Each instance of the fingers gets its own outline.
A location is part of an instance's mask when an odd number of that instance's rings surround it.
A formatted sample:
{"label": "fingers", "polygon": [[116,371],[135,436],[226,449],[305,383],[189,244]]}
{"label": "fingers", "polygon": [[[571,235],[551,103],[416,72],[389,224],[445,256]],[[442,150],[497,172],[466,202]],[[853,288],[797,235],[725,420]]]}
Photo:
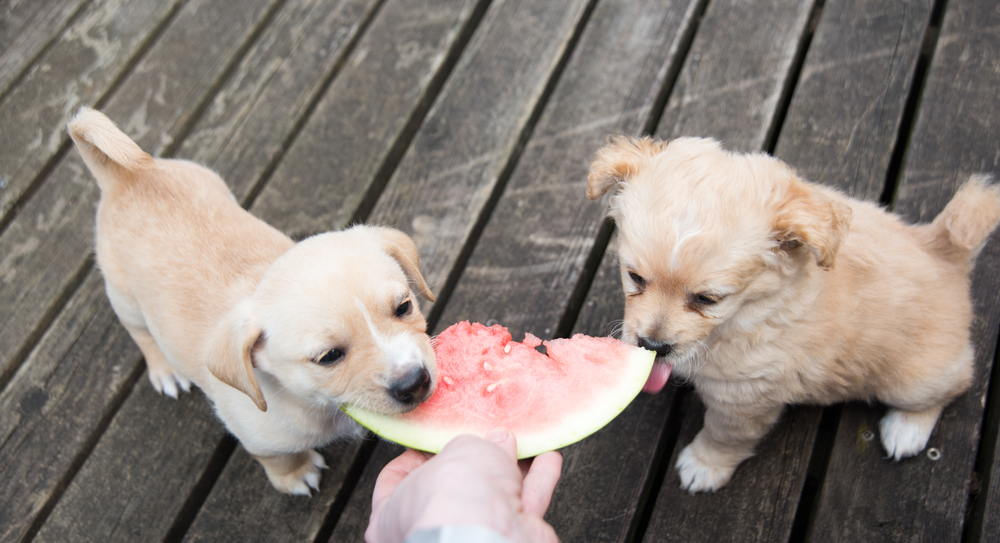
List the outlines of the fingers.
{"label": "fingers", "polygon": [[530,469],[524,479],[522,493],[522,508],[526,514],[543,517],[549,506],[552,495],[561,475],[562,457],[559,452],[554,451],[539,455],[532,461]]}
{"label": "fingers", "polygon": [[373,501],[381,495],[388,497],[408,474],[428,460],[423,453],[408,448],[407,450],[387,464],[380,473],[377,478],[373,497]]}
{"label": "fingers", "polygon": [[513,433],[504,428],[496,428],[487,434],[486,440],[494,444],[503,450],[511,458],[515,460],[517,459],[517,449],[516,438]]}
{"label": "fingers", "polygon": [[402,481],[415,469],[427,461],[423,453],[408,448],[404,453],[389,462],[378,475],[372,497],[372,519],[376,519],[382,507]]}

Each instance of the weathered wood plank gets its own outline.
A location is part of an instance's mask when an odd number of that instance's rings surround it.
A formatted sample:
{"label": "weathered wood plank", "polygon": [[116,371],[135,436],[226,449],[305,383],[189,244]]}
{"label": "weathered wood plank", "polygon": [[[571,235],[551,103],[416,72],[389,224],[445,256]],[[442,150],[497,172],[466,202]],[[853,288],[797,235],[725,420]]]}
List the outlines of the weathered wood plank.
{"label": "weathered wood plank", "polygon": [[[517,0],[491,4],[482,21],[373,210],[370,221],[395,226],[413,237],[420,252],[421,266],[428,284],[438,294],[459,270],[455,268],[472,237],[482,223],[511,160],[538,112],[541,101],[590,3],[586,0],[558,3]],[[423,303],[425,313],[431,304]]]}
{"label": "weathered wood plank", "polygon": [[[779,422],[757,447],[757,455],[746,461],[738,468],[741,473],[715,494],[689,494],[681,488],[673,467],[683,446],[691,442],[702,427],[705,409],[695,393],[684,398],[689,402],[677,445],[669,459],[669,468],[664,483],[664,488],[656,498],[656,511],[643,540],[660,542],[717,541],[788,541],[795,517],[822,409],[814,406],[798,406],[787,409]],[[661,511],[669,511],[667,519]]]}
{"label": "weathered wood plank", "polygon": [[[972,388],[944,411],[927,446],[938,449],[941,458],[935,461],[923,454],[894,464],[885,461],[879,444],[861,448],[860,433],[875,428],[881,413],[855,404],[845,407],[839,426],[826,481],[821,492],[811,537],[820,541],[866,540],[905,541],[957,541],[961,540],[987,388],[1000,322],[1000,236],[995,235],[979,258],[971,281],[976,313],[971,336],[976,350],[976,377]],[[1000,158],[995,131],[989,128],[1000,121],[1000,108],[995,101],[995,90],[1000,83],[1000,70],[996,69],[1000,43],[996,30],[1000,14],[988,3],[958,0],[948,3],[906,156],[895,208],[911,221],[927,221],[937,214],[971,172],[1000,173]],[[984,525],[983,536],[991,529]]]}
{"label": "weathered wood plank", "polygon": [[402,453],[405,449],[400,446],[380,440],[369,459],[359,480],[352,493],[349,501],[328,541],[332,543],[338,543],[363,542],[371,511],[371,500],[377,476],[388,462]]}
{"label": "weathered wood plank", "polygon": [[675,57],[680,44],[693,22],[697,1],[679,0],[671,2],[602,2],[597,5],[484,230],[481,235],[442,314],[440,328],[462,320],[484,321],[493,319],[508,327],[516,339],[528,331],[546,340],[553,335],[569,304],[603,222],[604,208],[584,198],[589,159],[611,133],[640,134],[647,123],[672,67],[675,74],[682,60]]}
{"label": "weathered wood plank", "polygon": [[37,516],[54,495],[58,494],[74,464],[83,461],[77,457],[89,446],[106,416],[107,406],[119,403],[140,371],[141,354],[106,303],[102,280],[96,272],[89,275],[76,296],[42,340],[31,356],[0,396],[0,520],[0,540],[19,541],[30,529]]}
{"label": "weathered wood plank", "polygon": [[65,26],[70,19],[87,0],[38,0],[28,1],[6,0],[0,3],[0,97],[4,94],[28,65],[57,35]]}
{"label": "weathered wood plank", "polygon": [[329,230],[346,227],[371,190],[378,190],[381,172],[401,149],[439,90],[447,72],[482,15],[486,2],[479,0],[422,0],[405,2],[390,1],[384,6],[341,72],[334,80],[251,208],[255,214],[296,239]]}
{"label": "weathered wood plank", "polygon": [[[44,183],[0,236],[0,304],[7,309],[0,316],[0,385],[60,306],[60,297],[67,297],[88,267],[92,244],[94,216],[99,190],[75,151],[61,160]],[[237,10],[217,2],[195,0],[186,4],[153,48],[135,68],[103,110],[146,150],[158,153],[183,131],[192,113],[219,83],[234,60],[245,48],[253,30],[265,20],[277,0],[253,0],[245,3]]]}
{"label": "weathered wood plank", "polygon": [[248,194],[268,174],[289,140],[298,135],[298,122],[319,98],[319,94],[350,52],[351,44],[379,9],[380,0],[341,0],[334,2],[293,0],[286,3],[213,99],[212,103],[179,148],[177,156],[198,162],[224,174],[224,178],[238,200],[245,201]]}
{"label": "weathered wood plank", "polygon": [[751,2],[729,1],[710,3],[693,45],[668,101],[657,129],[657,135],[662,138],[685,136],[713,137],[720,140],[729,150],[758,151],[766,144],[785,86],[789,83],[790,71],[807,25],[813,2],[809,0],[756,0]]}
{"label": "weathered wood plank", "polygon": [[824,3],[821,19],[813,38],[774,154],[792,165],[807,179],[836,187],[856,198],[878,201],[884,190],[889,163],[895,148],[906,102],[910,92],[922,42],[929,23],[931,4],[929,0],[910,2],[842,0]]}
{"label": "weathered wood plank", "polygon": [[[90,105],[101,101],[118,80],[123,76],[133,60],[180,2],[176,0],[161,2],[147,2],[139,0],[101,0],[87,5],[73,22],[34,64],[24,78],[0,104],[0,178],[7,180],[0,189],[0,226],[8,221],[16,204],[30,189],[44,169],[70,143],[65,127],[66,120],[82,105]],[[37,2],[23,2],[22,5],[33,5]]]}
{"label": "weathered wood plank", "polygon": [[216,418],[207,399],[199,392],[182,396],[178,401],[157,395],[144,373],[133,390],[33,541],[38,542],[96,541],[113,542],[160,541],[170,529],[186,500],[212,458],[214,449],[206,443],[218,443],[226,435],[223,426]]}
{"label": "weathered wood plank", "polygon": [[329,469],[323,471],[323,482],[320,492],[310,497],[285,495],[274,490],[259,463],[241,447],[233,455],[184,539],[189,542],[302,541],[314,541],[323,524],[328,511],[340,492],[362,446],[362,441],[347,443],[334,443],[322,452]]}

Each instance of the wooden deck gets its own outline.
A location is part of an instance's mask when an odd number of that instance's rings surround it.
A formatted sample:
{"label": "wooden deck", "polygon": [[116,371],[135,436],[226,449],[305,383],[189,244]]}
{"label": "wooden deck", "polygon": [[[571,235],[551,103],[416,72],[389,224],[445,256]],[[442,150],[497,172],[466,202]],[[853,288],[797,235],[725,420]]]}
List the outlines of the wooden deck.
{"label": "wooden deck", "polygon": [[[271,489],[261,469],[224,431],[199,391],[175,401],[157,396],[145,377],[141,354],[111,312],[91,253],[97,188],[65,135],[65,122],[81,104],[100,108],[151,153],[200,161],[219,171],[248,210],[296,238],[362,221],[393,225],[413,235],[439,302],[422,306],[434,332],[463,319],[502,322],[516,335],[608,334],[623,310],[611,227],[602,205],[583,197],[589,158],[610,133],[714,136],[733,149],[768,151],[797,167],[804,176],[891,206],[912,220],[929,221],[971,172],[1000,172],[1000,7],[988,0],[36,0],[0,2],[0,541],[362,541],[375,475],[400,449],[373,440],[330,445],[321,492],[311,498],[290,498]],[[700,428],[703,409],[691,389],[669,387],[657,396],[643,395],[607,428],[564,451],[565,468],[547,519],[566,542],[629,541],[1000,541],[1000,456],[997,451],[1000,393],[991,374],[1000,324],[1000,236],[993,236],[975,271],[977,371],[974,387],[946,410],[929,443],[941,456],[887,462],[875,432],[882,406],[793,407],[727,487],[715,494],[692,496],[681,490],[672,461]]]}

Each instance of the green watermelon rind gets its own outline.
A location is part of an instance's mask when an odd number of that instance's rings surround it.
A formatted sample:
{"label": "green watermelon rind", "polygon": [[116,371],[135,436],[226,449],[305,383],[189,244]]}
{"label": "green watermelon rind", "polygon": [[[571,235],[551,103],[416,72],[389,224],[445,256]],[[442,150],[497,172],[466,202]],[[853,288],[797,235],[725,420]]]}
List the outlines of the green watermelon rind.
{"label": "green watermelon rind", "polygon": [[[615,418],[638,396],[651,372],[655,357],[654,352],[636,347],[629,350],[629,354],[623,364],[626,371],[614,389],[602,388],[599,394],[584,402],[586,407],[570,415],[557,428],[549,428],[534,432],[520,433],[516,428],[512,429],[517,439],[518,458],[528,458],[573,444],[589,436],[605,426]],[[351,405],[343,404],[339,407],[348,415],[363,426],[382,438],[413,449],[437,454],[446,444],[459,435],[479,433],[458,427],[432,428],[417,421],[405,420],[395,416],[376,413]]]}

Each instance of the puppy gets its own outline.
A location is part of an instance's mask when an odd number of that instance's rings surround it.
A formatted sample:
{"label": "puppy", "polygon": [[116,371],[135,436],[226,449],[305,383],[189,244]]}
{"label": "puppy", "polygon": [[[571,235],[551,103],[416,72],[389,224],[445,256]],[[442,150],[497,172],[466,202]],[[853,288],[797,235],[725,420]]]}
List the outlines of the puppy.
{"label": "puppy", "polygon": [[1000,218],[1000,190],[974,176],[931,224],[911,226],[871,203],[852,199],[835,190],[801,180],[789,166],[767,155],[729,153],[712,139],[682,138],[667,142],[619,137],[597,152],[588,176],[588,197],[595,199],[612,190],[609,209],[619,228],[619,257],[626,300],[622,339],[655,351],[659,358],[646,390],[656,392],[664,386],[663,365],[671,365],[674,374],[693,383],[707,407],[703,429],[681,453],[676,465],[683,486],[691,492],[716,490],[728,482],[738,464],[753,455],[755,446],[777,420],[786,403],[827,404],[849,400],[878,400],[891,407],[880,425],[882,444],[896,461],[922,451],[944,406],[969,388],[973,374],[973,351],[968,334],[972,316],[968,277],[977,255]]}
{"label": "puppy", "polygon": [[152,159],[100,112],[83,108],[68,125],[70,135],[102,191],[97,213],[96,254],[112,307],[144,355],[153,387],[171,397],[195,384],[204,390],[227,428],[263,466],[273,486],[283,492],[306,495],[318,486],[323,459],[314,449],[342,436],[362,436],[362,428],[338,410],[339,403],[355,403],[385,414],[408,412],[434,392],[437,376],[435,356],[413,293],[434,300],[420,273],[416,246],[403,232],[360,225],[341,232],[314,235],[298,244],[241,208],[222,180],[213,172],[189,161]]}

